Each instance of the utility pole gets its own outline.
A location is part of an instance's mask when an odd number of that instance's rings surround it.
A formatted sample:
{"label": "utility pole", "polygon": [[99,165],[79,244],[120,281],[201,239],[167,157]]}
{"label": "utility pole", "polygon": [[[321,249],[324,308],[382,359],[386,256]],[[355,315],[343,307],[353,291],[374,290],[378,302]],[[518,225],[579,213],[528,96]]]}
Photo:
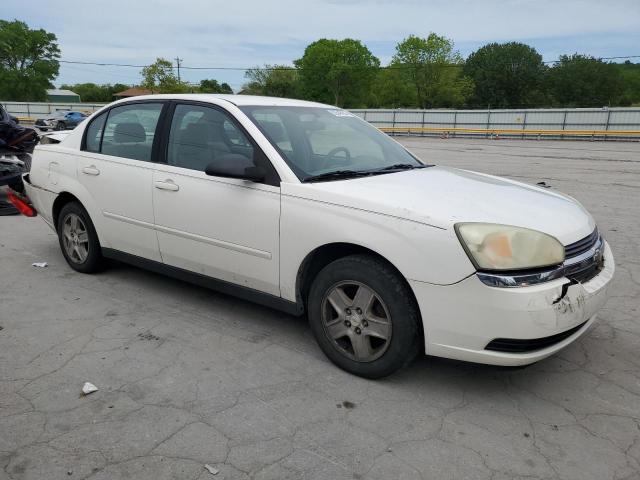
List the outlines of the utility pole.
{"label": "utility pole", "polygon": [[178,82],[182,81],[181,80],[180,75],[180,68],[181,62],[184,60],[177,57],[175,57],[175,59],[177,67],[177,74]]}

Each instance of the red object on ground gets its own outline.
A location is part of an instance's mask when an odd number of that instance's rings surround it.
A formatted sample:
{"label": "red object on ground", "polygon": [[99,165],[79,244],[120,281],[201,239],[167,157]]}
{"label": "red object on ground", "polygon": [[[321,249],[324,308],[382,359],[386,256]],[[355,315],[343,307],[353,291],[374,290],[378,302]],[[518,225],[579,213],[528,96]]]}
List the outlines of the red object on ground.
{"label": "red object on ground", "polygon": [[35,217],[37,214],[36,210],[25,200],[15,193],[10,190],[7,193],[8,200],[17,208],[20,213],[28,217]]}

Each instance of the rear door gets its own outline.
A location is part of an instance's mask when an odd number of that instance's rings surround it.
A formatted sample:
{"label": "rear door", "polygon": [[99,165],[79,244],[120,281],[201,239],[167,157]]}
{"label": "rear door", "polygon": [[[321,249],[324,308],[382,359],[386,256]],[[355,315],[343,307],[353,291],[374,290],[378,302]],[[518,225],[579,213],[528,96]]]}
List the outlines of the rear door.
{"label": "rear door", "polygon": [[[209,104],[181,103],[176,105],[171,119],[166,148],[166,163],[156,163],[153,181],[153,199],[156,227],[162,258],[166,264],[279,296],[279,234],[280,200],[279,177],[262,151],[227,111]],[[268,170],[267,182],[259,183],[207,175],[204,168],[213,161],[236,162],[243,166],[258,165]]]}
{"label": "rear door", "polygon": [[99,236],[105,245],[120,251],[160,262],[160,257],[154,225],[152,193],[153,162],[157,154],[158,140],[156,133],[163,110],[167,104],[162,102],[136,102],[117,106],[92,120],[87,129],[83,149],[78,159],[78,179],[93,198],[102,215]]}

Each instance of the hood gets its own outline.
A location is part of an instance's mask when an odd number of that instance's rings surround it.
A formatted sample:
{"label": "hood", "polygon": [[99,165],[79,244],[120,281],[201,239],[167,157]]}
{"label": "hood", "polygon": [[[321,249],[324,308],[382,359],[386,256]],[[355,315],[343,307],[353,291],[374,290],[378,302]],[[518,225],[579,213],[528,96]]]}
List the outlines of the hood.
{"label": "hood", "polygon": [[451,230],[457,222],[482,222],[512,225],[540,231],[552,235],[565,245],[572,243],[589,235],[595,227],[595,222],[587,211],[576,201],[570,197],[545,189],[498,177],[449,167],[435,166],[417,170],[337,181],[292,185],[287,185],[290,194],[310,199],[388,215]]}

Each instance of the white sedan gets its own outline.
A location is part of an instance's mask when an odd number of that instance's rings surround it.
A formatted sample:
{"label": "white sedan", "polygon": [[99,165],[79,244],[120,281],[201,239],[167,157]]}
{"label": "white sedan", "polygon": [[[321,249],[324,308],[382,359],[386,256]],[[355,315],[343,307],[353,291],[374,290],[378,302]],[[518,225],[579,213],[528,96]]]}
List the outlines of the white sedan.
{"label": "white sedan", "polygon": [[105,258],[114,258],[295,314],[306,314],[321,349],[338,366],[357,375],[372,378],[385,376],[408,364],[419,353],[497,365],[526,365],[542,359],[567,346],[588,330],[606,299],[607,287],[614,273],[614,260],[592,217],[577,201],[565,195],[497,177],[426,164],[389,137],[347,111],[317,103],[264,97],[212,95],[155,95],[116,102],[95,113],[58,144],[40,145],[35,151],[31,171],[23,178],[28,198],[41,217],[57,232],[64,257],[73,269],[87,274],[102,268]]}

